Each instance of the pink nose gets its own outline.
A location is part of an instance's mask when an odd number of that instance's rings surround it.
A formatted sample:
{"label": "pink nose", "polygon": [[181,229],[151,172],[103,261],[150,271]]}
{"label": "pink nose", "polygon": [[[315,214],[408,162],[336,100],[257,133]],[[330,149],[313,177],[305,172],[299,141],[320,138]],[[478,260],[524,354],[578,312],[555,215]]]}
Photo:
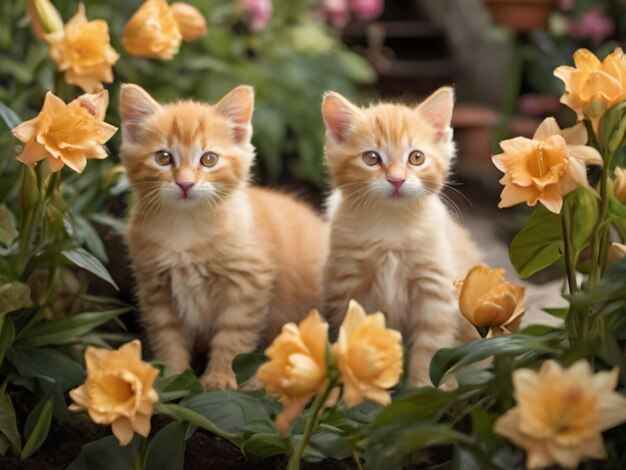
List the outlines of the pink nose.
{"label": "pink nose", "polygon": [[176,183],[182,190],[185,193],[194,186],[195,183],[194,182],[182,181],[176,181]]}
{"label": "pink nose", "polygon": [[387,176],[389,177],[386,178],[389,183],[397,190],[406,180],[405,178],[399,178]]}

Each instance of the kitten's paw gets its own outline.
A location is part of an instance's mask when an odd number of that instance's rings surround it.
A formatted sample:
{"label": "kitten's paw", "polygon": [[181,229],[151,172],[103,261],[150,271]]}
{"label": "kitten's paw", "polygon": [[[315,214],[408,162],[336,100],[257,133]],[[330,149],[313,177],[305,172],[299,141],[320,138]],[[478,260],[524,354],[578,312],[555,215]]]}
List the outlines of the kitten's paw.
{"label": "kitten's paw", "polygon": [[201,383],[206,391],[227,390],[237,390],[237,383],[235,375],[231,373],[217,373],[216,372],[204,374],[200,379]]}

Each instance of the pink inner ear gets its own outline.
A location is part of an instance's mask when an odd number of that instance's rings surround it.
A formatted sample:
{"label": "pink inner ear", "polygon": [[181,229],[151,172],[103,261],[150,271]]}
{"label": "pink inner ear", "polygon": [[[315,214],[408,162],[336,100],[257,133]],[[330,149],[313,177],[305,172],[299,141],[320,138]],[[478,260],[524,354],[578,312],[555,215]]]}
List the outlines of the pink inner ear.
{"label": "pink inner ear", "polygon": [[346,109],[344,104],[340,102],[337,98],[329,97],[324,102],[323,113],[326,126],[333,138],[340,142],[346,139],[351,129],[352,125],[349,110]]}

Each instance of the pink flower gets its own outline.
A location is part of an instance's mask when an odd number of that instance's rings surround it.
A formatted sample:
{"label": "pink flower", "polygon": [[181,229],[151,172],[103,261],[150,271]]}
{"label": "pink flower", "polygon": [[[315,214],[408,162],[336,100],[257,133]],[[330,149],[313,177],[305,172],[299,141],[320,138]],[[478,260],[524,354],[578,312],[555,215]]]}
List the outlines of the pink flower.
{"label": "pink flower", "polygon": [[350,4],[353,12],[361,19],[370,20],[376,18],[382,14],[384,7],[384,0],[351,0]]}
{"label": "pink flower", "polygon": [[340,28],[344,27],[350,19],[350,11],[348,3],[348,0],[324,0],[322,8],[323,16],[325,18],[334,26]]}
{"label": "pink flower", "polygon": [[261,31],[265,29],[271,17],[273,7],[272,0],[240,0],[240,7],[244,12],[246,14],[249,28],[253,31]]}
{"label": "pink flower", "polygon": [[612,20],[603,12],[601,8],[593,8],[588,11],[577,21],[571,21],[568,25],[568,31],[573,37],[584,39],[589,39],[593,44],[597,45],[607,38],[613,35],[615,30],[615,26]]}

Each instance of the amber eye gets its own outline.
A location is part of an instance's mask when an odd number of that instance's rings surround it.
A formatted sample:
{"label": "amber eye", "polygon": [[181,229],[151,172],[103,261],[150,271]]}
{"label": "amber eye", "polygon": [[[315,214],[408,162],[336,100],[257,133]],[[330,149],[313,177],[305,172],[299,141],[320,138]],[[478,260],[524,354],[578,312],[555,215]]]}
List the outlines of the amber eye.
{"label": "amber eye", "polygon": [[413,165],[418,166],[423,164],[425,160],[425,156],[424,153],[418,150],[413,150],[409,155],[408,162]]}
{"label": "amber eye", "polygon": [[173,157],[171,153],[167,151],[163,150],[161,150],[156,152],[154,158],[157,164],[163,166],[171,165],[173,162]]}
{"label": "amber eye", "polygon": [[369,166],[373,166],[380,163],[381,162],[381,158],[379,154],[377,152],[373,151],[367,151],[362,154],[362,158],[365,163]]}
{"label": "amber eye", "polygon": [[215,166],[218,160],[218,155],[212,152],[207,152],[202,155],[200,159],[200,163],[204,166],[209,168]]}

